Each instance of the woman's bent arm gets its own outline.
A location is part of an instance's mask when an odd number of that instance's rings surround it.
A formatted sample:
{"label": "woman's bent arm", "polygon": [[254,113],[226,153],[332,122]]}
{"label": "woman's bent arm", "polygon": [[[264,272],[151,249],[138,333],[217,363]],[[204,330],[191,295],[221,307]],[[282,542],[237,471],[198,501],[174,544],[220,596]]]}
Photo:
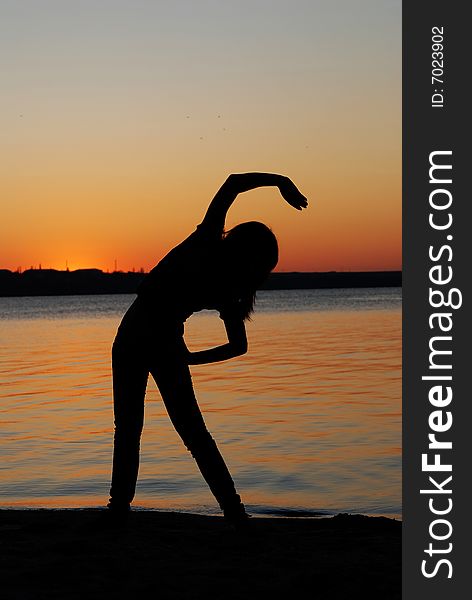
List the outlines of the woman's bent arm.
{"label": "woman's bent arm", "polygon": [[253,173],[231,174],[220,188],[211,202],[203,221],[204,224],[213,223],[223,227],[228,210],[238,195],[239,194],[260,187],[275,186],[279,188],[280,192],[286,201],[297,210],[301,210],[307,206],[307,200],[300,192],[293,182],[287,177],[277,174],[255,172]]}
{"label": "woman's bent arm", "polygon": [[229,343],[202,351],[192,352],[188,352],[187,359],[189,365],[196,365],[212,363],[234,358],[245,353],[247,349],[238,349],[233,345]]}
{"label": "woman's bent arm", "polygon": [[247,352],[247,339],[244,321],[237,319],[229,319],[224,321],[226,331],[229,343],[206,350],[195,352],[188,352],[187,357],[188,364],[193,365],[204,364],[222,361],[242,355]]}

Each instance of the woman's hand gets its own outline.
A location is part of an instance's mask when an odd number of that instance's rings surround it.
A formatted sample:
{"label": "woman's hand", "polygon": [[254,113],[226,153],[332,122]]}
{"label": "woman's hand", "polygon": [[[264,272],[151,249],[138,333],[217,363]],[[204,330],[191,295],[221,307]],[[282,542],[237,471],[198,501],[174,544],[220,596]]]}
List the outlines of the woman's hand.
{"label": "woman's hand", "polygon": [[307,207],[308,203],[307,198],[303,196],[294,183],[287,177],[283,177],[281,182],[278,186],[281,194],[288,204],[289,204],[298,210],[301,210]]}

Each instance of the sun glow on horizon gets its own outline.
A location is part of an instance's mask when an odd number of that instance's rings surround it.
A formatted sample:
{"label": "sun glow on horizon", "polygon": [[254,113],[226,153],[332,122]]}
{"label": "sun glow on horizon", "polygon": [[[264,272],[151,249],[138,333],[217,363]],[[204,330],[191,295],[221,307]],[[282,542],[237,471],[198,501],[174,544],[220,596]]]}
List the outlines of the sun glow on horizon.
{"label": "sun glow on horizon", "polygon": [[0,6],[0,60],[5,60],[3,109],[0,114],[3,146],[0,150],[0,179],[2,206],[0,268],[98,268],[104,271],[149,270],[171,249],[195,229],[215,192],[230,172],[274,171],[291,177],[311,203],[302,214],[286,206],[273,188],[242,194],[230,210],[227,226],[246,220],[262,220],[275,231],[281,248],[278,271],[393,270],[401,269],[401,3],[359,0],[355,11],[350,0],[300,0],[296,10],[289,0],[272,3],[269,17],[264,3],[253,5],[249,22],[244,4],[201,2],[156,3],[102,0],[99,10],[94,1],[43,4],[29,1]]}

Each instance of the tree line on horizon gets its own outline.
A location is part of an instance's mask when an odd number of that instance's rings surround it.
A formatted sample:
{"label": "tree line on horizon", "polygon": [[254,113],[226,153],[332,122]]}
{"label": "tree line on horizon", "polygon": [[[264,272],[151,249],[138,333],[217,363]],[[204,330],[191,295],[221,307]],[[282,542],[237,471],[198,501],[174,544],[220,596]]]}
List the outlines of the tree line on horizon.
{"label": "tree line on horizon", "polygon": [[[72,271],[61,271],[53,269],[29,269],[21,272],[4,269],[0,269],[0,296],[60,295],[103,294],[130,294],[135,293],[138,286],[147,274],[143,272],[130,272],[115,271],[110,273],[97,269],[80,269]],[[401,271],[351,272],[332,272],[272,272],[268,279],[260,288],[265,290],[288,289],[316,289],[360,287],[398,287],[402,285],[402,276]]]}

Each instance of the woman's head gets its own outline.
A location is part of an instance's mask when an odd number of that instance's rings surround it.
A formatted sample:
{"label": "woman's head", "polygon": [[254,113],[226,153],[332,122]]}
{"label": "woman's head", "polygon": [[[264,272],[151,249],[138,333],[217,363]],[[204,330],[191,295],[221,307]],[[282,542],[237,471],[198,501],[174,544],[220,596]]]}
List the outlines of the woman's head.
{"label": "woman's head", "polygon": [[249,317],[253,309],[256,290],[261,283],[265,280],[278,263],[278,248],[277,239],[269,227],[260,222],[252,221],[239,224],[224,234],[222,241],[220,261],[224,271],[224,279],[227,283],[227,287],[237,296],[244,306],[243,311],[245,318]]}

